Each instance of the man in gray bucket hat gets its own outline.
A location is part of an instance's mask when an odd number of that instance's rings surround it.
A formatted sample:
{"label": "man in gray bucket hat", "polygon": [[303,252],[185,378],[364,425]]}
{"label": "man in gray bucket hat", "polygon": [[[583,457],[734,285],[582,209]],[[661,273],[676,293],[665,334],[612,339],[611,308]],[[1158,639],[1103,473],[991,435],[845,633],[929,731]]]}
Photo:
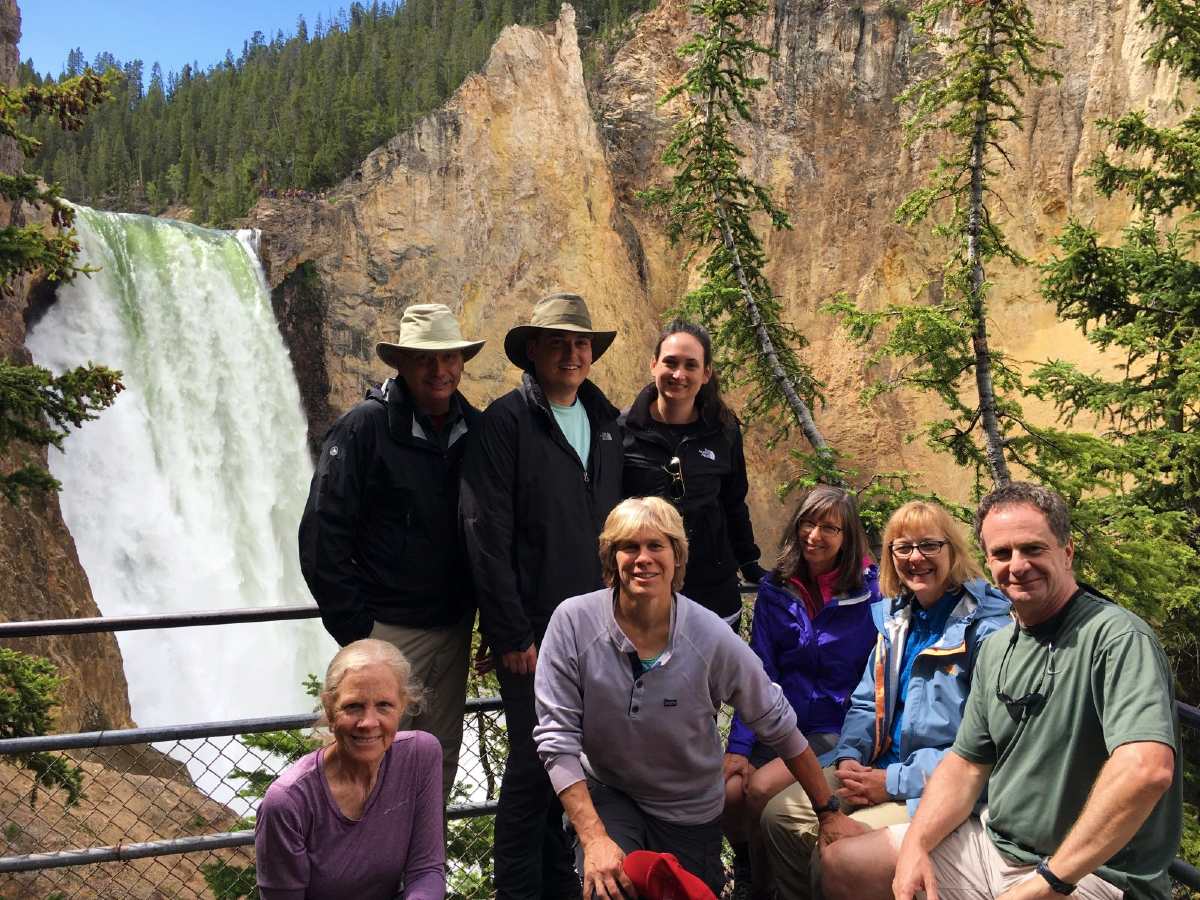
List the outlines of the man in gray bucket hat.
{"label": "man in gray bucket hat", "polygon": [[474,579],[478,589],[482,634],[495,655],[510,747],[502,783],[495,826],[495,888],[499,900],[578,897],[581,890],[562,823],[562,808],[535,749],[533,686],[538,650],[553,610],[566,598],[603,587],[597,540],[609,512],[621,498],[622,446],[617,410],[588,378],[592,363],[608,349],[617,333],[596,328],[582,296],[559,292],[537,302],[529,323],[512,328],[505,338],[505,353],[524,373],[521,385],[488,406],[464,465],[460,505]]}
{"label": "man in gray bucket hat", "polygon": [[328,631],[342,646],[366,636],[391,641],[409,659],[415,676],[428,692],[423,712],[400,725],[434,733],[443,746],[443,796],[451,792],[462,738],[463,714],[475,600],[458,523],[459,478],[469,434],[474,431],[480,415],[457,391],[464,364],[478,353],[484,342],[465,340],[451,310],[443,304],[419,304],[405,309],[396,343],[378,342],[376,352],[397,373],[335,423],[324,439],[299,530],[301,568]]}

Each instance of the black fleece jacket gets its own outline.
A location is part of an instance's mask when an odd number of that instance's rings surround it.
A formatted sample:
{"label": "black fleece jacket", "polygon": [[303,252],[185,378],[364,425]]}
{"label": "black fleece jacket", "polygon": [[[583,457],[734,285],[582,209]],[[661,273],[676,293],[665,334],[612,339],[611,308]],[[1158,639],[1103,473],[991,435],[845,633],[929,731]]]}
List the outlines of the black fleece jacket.
{"label": "black fleece jacket", "polygon": [[567,598],[603,587],[597,541],[607,516],[620,499],[622,446],[617,410],[589,380],[582,384],[577,395],[587,413],[591,429],[590,457],[586,469],[562,433],[538,383],[527,373],[519,387],[496,400],[485,410],[464,464],[460,503],[463,527],[479,603],[481,631],[496,654],[525,649],[541,640],[554,609]]}
{"label": "black fleece jacket", "polygon": [[[698,425],[674,449],[650,416],[650,406],[658,397],[654,383],[645,387],[621,418],[624,434],[623,496],[658,496],[671,501],[681,513],[690,545],[682,594],[726,618],[741,609],[737,572],[740,567],[751,581],[757,581],[762,572],[758,565],[760,551],[756,544],[746,500],[748,483],[740,429],[736,421],[722,422],[715,407],[700,405]],[[672,497],[672,479],[665,468],[673,456],[679,456],[684,496]]]}
{"label": "black fleece jacket", "polygon": [[414,407],[399,377],[368,391],[365,399],[339,419],[326,434],[299,529],[300,566],[329,633],[342,645],[368,636],[375,621],[410,627],[432,627],[454,624],[474,610],[474,597],[458,524],[458,494],[462,461],[481,415],[457,392],[453,401],[462,416],[451,421],[448,446],[444,449],[414,417]]}

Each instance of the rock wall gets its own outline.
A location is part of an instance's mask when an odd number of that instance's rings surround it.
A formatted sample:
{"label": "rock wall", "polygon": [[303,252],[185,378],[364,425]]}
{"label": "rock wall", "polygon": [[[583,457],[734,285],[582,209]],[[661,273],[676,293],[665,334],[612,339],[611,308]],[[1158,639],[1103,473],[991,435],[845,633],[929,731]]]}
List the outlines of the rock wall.
{"label": "rock wall", "polygon": [[[263,231],[261,248],[270,283],[276,287],[303,262],[312,263],[327,310],[317,359],[305,352],[315,349],[285,325],[284,333],[300,372],[324,364],[332,409],[342,412],[387,373],[372,351],[376,340],[395,335],[403,308],[414,302],[446,302],[460,314],[465,333],[490,339],[485,352],[470,364],[465,388],[472,399],[484,403],[515,384],[519,374],[504,357],[499,341],[507,329],[527,316],[534,299],[556,289],[574,289],[586,294],[596,322],[623,330],[617,346],[595,372],[600,383],[616,397],[629,397],[644,378],[645,366],[632,367],[655,332],[656,310],[649,305],[639,267],[637,237],[625,219],[587,95],[572,13],[568,7],[555,27],[545,32],[511,26],[503,32],[483,73],[469,78],[445,108],[373,152],[328,201],[261,201],[250,221]],[[328,421],[318,408],[323,398],[306,396],[312,425]]]}
{"label": "rock wall", "polygon": [[[463,388],[475,402],[485,403],[515,383],[518,374],[504,358],[499,341],[540,295],[560,287],[586,295],[599,322],[619,327],[621,335],[593,376],[619,406],[645,381],[659,315],[689,286],[679,249],[668,246],[660,221],[641,206],[635,192],[670,177],[658,161],[680,106],[661,108],[656,101],[684,70],[674,51],[696,29],[684,0],[665,0],[637,21],[631,37],[585,85],[571,8],[543,32],[514,26],[503,31],[482,74],[470,78],[444,108],[374,152],[325,202],[262,201],[252,213],[271,283],[279,286],[301,263],[310,263],[324,311],[318,340],[288,338],[299,372],[319,368],[327,375],[328,392],[305,393],[314,432],[357,399],[367,383],[387,375],[371,349],[379,335],[394,335],[403,307],[414,302],[446,302],[460,314],[467,334],[491,341],[468,369]],[[770,187],[796,227],[769,237],[770,275],[791,319],[813,342],[806,355],[828,388],[818,424],[863,473],[906,468],[942,491],[964,497],[969,487],[959,470],[906,437],[916,423],[939,413],[928,398],[893,395],[863,409],[857,396],[869,377],[862,356],[818,307],[843,289],[869,306],[926,295],[945,257],[927,227],[911,233],[891,221],[896,206],[934,164],[937,142],[926,140],[906,150],[896,100],[917,66],[910,25],[896,3],[868,0],[774,0],[756,36],[778,54],[761,68],[768,82],[756,99],[756,119],[739,133],[749,169]],[[1006,142],[1015,166],[997,179],[1006,230],[1016,247],[1036,262],[1050,256],[1050,241],[1070,214],[1095,221],[1112,234],[1129,216],[1123,203],[1098,201],[1082,172],[1100,145],[1091,121],[1133,107],[1165,115],[1176,86],[1169,75],[1145,70],[1140,57],[1148,43],[1135,0],[1033,0],[1043,35],[1061,45],[1047,59],[1065,78],[1028,92],[1026,128]],[[1060,356],[1095,367],[1104,364],[1076,331],[1059,323],[1037,293],[1037,270],[996,265],[990,272],[992,343],[1025,361]],[[759,433],[751,428],[752,505],[762,546],[775,542],[782,512],[773,489],[789,473],[783,448],[768,452]],[[1050,410],[1033,409],[1034,419],[1049,420]]]}
{"label": "rock wall", "polygon": [[[30,772],[0,762],[0,808],[4,816],[4,855],[20,855],[193,837],[236,830],[240,827],[235,814],[162,766],[151,766],[151,771],[135,772],[124,766],[102,763],[83,750],[80,761],[82,794],[78,805],[65,807],[63,791],[35,790]],[[5,900],[44,900],[55,897],[157,900],[167,897],[212,898],[200,866],[220,862],[239,868],[254,864],[251,850],[243,848],[52,869],[5,875],[0,880]],[[153,757],[169,766],[171,758],[148,753],[145,762]]]}
{"label": "rock wall", "polygon": [[[62,519],[57,496],[37,497],[17,508],[0,498],[0,620],[76,618],[99,615],[72,539]],[[132,724],[121,655],[113,635],[82,635],[69,637],[15,640],[4,644],[17,649],[50,657],[66,680],[62,692],[64,702],[57,716],[57,730],[68,731],[125,727]],[[17,364],[29,364],[30,358],[24,346],[27,313],[30,307],[29,282],[21,280],[12,293],[0,296],[0,357]],[[15,84],[18,59],[16,44],[20,34],[20,15],[14,0],[0,0],[0,81]],[[8,472],[32,460],[46,464],[46,451],[26,452],[14,445],[0,464]],[[0,167],[7,172],[15,171],[22,161],[14,144],[7,139],[0,143]],[[0,223],[23,224],[26,211],[0,203]]]}

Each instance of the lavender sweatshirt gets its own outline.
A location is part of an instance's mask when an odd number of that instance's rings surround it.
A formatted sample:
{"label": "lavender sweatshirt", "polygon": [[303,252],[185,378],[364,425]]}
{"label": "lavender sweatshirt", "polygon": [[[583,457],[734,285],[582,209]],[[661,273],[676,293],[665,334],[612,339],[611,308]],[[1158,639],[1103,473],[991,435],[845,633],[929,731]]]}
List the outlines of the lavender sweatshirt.
{"label": "lavender sweatshirt", "polygon": [[262,900],[390,900],[402,896],[407,900],[442,900],[445,894],[441,783],[442,751],[437,739],[425,732],[398,732],[380,764],[378,779],[358,821],[344,817],[331,793],[321,763],[324,749],[307,754],[290,767],[269,787],[259,809],[254,833],[258,886]]}
{"label": "lavender sweatshirt", "polygon": [[710,822],[720,816],[724,805],[723,746],[715,720],[723,704],[730,704],[759,739],[787,759],[803,752],[808,742],[797,728],[795,714],[778,685],[769,680],[758,657],[717,615],[676,593],[667,646],[655,668],[635,678],[631,657],[637,650],[615,621],[613,590],[605,589],[565,600],[554,612],[539,652],[535,676],[535,702],[539,722],[532,733],[556,793],[589,776],[630,796],[646,813],[665,821],[687,824]]}

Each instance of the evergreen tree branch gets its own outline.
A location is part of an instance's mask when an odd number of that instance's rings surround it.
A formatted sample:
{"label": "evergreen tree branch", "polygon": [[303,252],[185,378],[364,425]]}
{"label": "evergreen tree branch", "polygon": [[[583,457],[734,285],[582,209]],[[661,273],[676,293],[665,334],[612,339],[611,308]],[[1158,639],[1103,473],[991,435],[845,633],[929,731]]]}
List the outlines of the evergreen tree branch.
{"label": "evergreen tree branch", "polygon": [[[53,446],[62,450],[62,442],[71,427],[78,427],[112,402],[121,389],[120,373],[90,364],[56,376],[39,366],[15,365],[0,358],[0,452],[7,454],[14,442],[35,447]],[[85,270],[74,264],[79,247],[70,228],[75,213],[53,185],[42,186],[33,175],[20,171],[0,174],[0,195],[13,204],[50,205],[52,233],[38,225],[0,227],[0,294],[12,295],[18,276],[39,273],[48,279],[66,281]],[[107,96],[112,81],[87,72],[56,85],[28,85],[15,90],[0,85],[0,134],[13,138],[24,152],[35,150],[38,143],[25,131],[21,119],[49,113],[63,129],[78,129],[87,110]],[[60,486],[42,464],[28,463],[0,475],[0,495],[13,504],[34,493],[57,490]],[[46,763],[43,776],[49,777],[60,768]]]}

